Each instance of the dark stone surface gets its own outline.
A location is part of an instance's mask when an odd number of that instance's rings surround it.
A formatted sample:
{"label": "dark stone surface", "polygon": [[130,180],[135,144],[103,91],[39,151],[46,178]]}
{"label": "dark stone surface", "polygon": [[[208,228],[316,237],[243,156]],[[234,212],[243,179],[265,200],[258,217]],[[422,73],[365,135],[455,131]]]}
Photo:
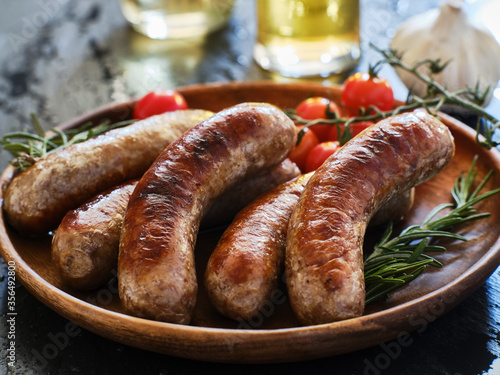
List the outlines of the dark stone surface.
{"label": "dark stone surface", "polygon": [[[161,87],[174,87],[196,83],[236,80],[279,79],[261,71],[252,61],[252,50],[255,34],[252,0],[238,1],[228,26],[197,44],[151,41],[130,30],[121,13],[117,1],[77,0],[25,0],[8,2],[0,15],[0,133],[22,129],[31,129],[30,113],[35,113],[47,129],[75,116],[112,101],[121,101]],[[7,369],[7,335],[9,328],[6,300],[7,286],[7,268],[2,260],[0,268],[1,340],[0,374],[153,374],[170,375],[206,372],[222,374],[349,374],[393,375],[418,374],[444,374],[457,375],[500,374],[500,273],[498,269],[481,288],[448,314],[420,327],[402,342],[395,340],[379,346],[346,355],[300,363],[268,365],[240,365],[205,363],[166,356],[140,350],[110,341],[77,327],[40,303],[19,284],[16,288],[16,368]],[[363,2],[362,26],[363,56],[359,71],[378,60],[377,54],[367,47],[369,42],[386,48],[398,24],[407,17],[436,5],[439,1],[367,0]],[[384,68],[382,74],[392,82],[399,98],[404,100],[406,93],[391,68]],[[9,156],[2,151],[0,160],[2,169],[8,164]],[[329,82],[339,81],[343,77],[334,77]],[[471,4],[479,7],[485,0]],[[490,106],[498,109],[498,100]]]}

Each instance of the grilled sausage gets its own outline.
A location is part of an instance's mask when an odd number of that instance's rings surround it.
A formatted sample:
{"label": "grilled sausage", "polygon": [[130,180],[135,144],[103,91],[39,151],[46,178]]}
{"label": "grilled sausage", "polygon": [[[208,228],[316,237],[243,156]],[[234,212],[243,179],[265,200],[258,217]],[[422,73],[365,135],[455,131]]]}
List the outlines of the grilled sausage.
{"label": "grilled sausage", "polygon": [[29,236],[45,235],[51,230],[55,229],[65,214],[99,193],[128,180],[140,177],[148,168],[165,147],[187,130],[213,114],[212,112],[200,110],[186,110],[167,113],[137,122],[129,126],[113,130],[84,142],[75,144],[47,156],[13,178],[7,187],[4,196],[4,207],[7,220],[19,233]]}
{"label": "grilled sausage", "polygon": [[[64,283],[77,289],[87,290],[99,287],[109,281],[117,267],[119,241],[123,218],[130,197],[138,181],[134,180],[102,193],[78,208],[67,213],[55,232],[52,242],[52,259]],[[204,217],[201,223],[202,228],[207,228],[231,222],[236,210],[241,209],[262,193],[299,175],[298,167],[287,158],[280,165],[242,182],[232,188],[217,200]]]}
{"label": "grilled sausage", "polygon": [[282,111],[272,105],[261,103],[244,103],[222,111],[198,125],[169,146],[165,150],[140,180],[130,199],[126,212],[120,240],[118,267],[118,287],[122,304],[130,314],[151,319],[184,324],[189,324],[196,301],[197,285],[193,250],[201,218],[213,201],[231,186],[248,176],[280,163],[292,148],[296,139],[295,125]]}
{"label": "grilled sausage", "polygon": [[448,128],[437,119],[422,111],[395,116],[381,121],[349,142],[321,166],[311,178],[293,211],[288,227],[285,266],[288,294],[293,311],[302,324],[319,324],[360,316],[364,310],[365,299],[362,246],[367,223],[377,209],[395,195],[433,177],[442,170],[454,154],[454,142]]}
{"label": "grilled sausage", "polygon": [[[271,299],[273,292],[277,290],[282,271],[285,251],[287,226],[293,209],[313,172],[311,172],[283,184],[262,195],[242,210],[223,234],[209,259],[205,273],[205,284],[208,296],[212,304],[221,314],[236,320],[247,320],[258,314],[261,307]],[[411,189],[392,199],[376,213],[370,223],[374,225],[399,220],[408,212],[413,203],[413,189]]]}
{"label": "grilled sausage", "polygon": [[51,252],[52,260],[65,284],[78,289],[87,290],[102,286],[111,279],[113,270],[116,270],[120,234],[124,213],[130,197],[138,180],[133,180],[102,193],[78,208],[70,211],[65,215],[55,232],[52,241]]}
{"label": "grilled sausage", "polygon": [[272,189],[281,184],[291,180],[300,175],[300,171],[296,164],[289,159],[285,159],[282,163],[268,171],[266,170],[239,183],[230,189],[212,204],[208,211],[203,217],[201,221],[201,229],[212,228],[229,224],[237,213],[260,195],[267,191]]}

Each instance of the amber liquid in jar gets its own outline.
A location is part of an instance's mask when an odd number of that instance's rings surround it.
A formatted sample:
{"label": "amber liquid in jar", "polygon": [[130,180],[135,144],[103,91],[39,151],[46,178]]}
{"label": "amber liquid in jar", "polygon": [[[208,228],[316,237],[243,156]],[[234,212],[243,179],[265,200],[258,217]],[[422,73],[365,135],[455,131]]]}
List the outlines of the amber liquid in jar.
{"label": "amber liquid in jar", "polygon": [[293,77],[316,76],[325,76],[346,71],[352,68],[359,62],[360,54],[359,21],[359,1],[353,0],[257,0],[257,15],[258,29],[257,42],[254,49],[254,57],[258,64],[265,69],[277,72],[283,75]]}
{"label": "amber liquid in jar", "polygon": [[234,4],[234,0],[120,0],[122,10],[125,17],[133,27],[137,31],[154,39],[166,39],[189,38],[202,36],[223,26],[227,22]]}

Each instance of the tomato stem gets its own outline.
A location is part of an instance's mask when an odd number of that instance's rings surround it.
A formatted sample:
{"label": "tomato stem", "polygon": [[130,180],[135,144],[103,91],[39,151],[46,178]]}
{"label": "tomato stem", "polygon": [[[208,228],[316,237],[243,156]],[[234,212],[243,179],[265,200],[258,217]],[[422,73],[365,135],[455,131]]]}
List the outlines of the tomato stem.
{"label": "tomato stem", "polygon": [[[443,104],[452,104],[463,108],[473,113],[479,117],[477,128],[477,143],[481,146],[489,149],[500,145],[500,143],[492,139],[495,131],[500,127],[500,120],[486,111],[482,106],[485,102],[491,91],[491,87],[481,90],[478,82],[474,88],[470,88],[454,91],[449,91],[435,80],[433,75],[442,72],[447,66],[450,61],[442,62],[440,58],[435,60],[429,59],[425,59],[410,65],[403,63],[401,53],[393,49],[382,50],[370,43],[371,47],[383,55],[383,59],[375,65],[386,63],[393,67],[399,68],[408,72],[427,85],[427,96],[420,98],[410,92],[409,97],[413,103],[418,103],[422,106],[428,109],[435,105],[434,112],[436,113]],[[430,75],[422,74],[419,68],[424,65],[429,68]],[[485,141],[479,139],[479,134],[482,127]]]}

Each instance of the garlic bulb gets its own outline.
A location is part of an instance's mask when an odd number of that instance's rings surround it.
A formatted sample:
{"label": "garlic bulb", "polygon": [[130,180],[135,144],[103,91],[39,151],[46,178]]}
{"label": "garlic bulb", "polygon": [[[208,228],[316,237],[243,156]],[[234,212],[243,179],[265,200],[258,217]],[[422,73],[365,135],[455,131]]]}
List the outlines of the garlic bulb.
{"label": "garlic bulb", "polygon": [[[402,23],[391,43],[391,48],[396,50],[402,54],[402,61],[409,65],[425,59],[439,59],[443,62],[450,61],[443,71],[434,75],[435,80],[452,92],[461,89],[474,88],[478,82],[482,90],[491,85],[491,92],[496,87],[500,78],[500,45],[489,31],[473,24],[468,17],[463,8],[463,1],[454,0],[443,4],[440,8],[433,9],[415,16]],[[397,69],[397,73],[405,85],[415,94],[419,96],[425,96],[427,86],[410,73]],[[428,74],[423,65],[419,70],[423,73]],[[491,99],[491,94],[487,101]]]}

